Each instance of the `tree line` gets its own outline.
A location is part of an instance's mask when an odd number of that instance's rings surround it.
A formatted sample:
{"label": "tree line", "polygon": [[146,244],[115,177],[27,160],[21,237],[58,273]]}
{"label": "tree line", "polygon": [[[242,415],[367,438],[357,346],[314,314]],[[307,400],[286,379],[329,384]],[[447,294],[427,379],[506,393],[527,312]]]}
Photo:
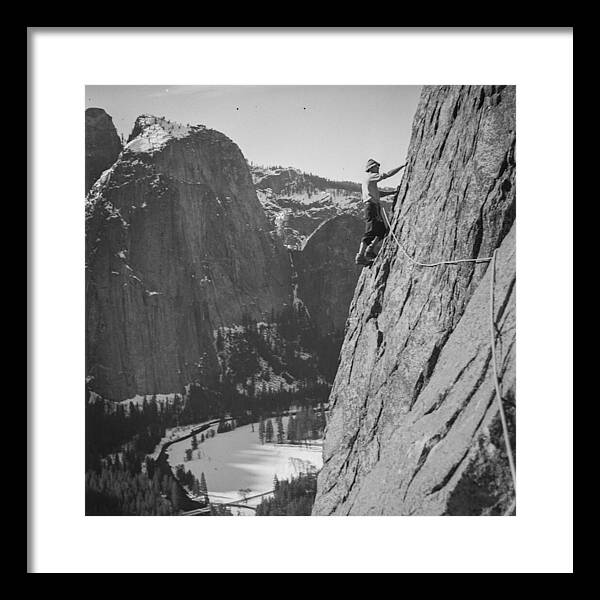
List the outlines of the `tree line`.
{"label": "tree line", "polygon": [[[280,414],[275,416],[275,418],[260,419],[258,429],[258,436],[261,444],[268,443],[300,443],[309,440],[322,439],[326,423],[324,405],[320,402],[318,410],[314,410],[313,406],[302,407],[294,414],[290,414],[287,424],[287,431],[283,424],[283,416]],[[273,419],[275,423],[273,426]]]}
{"label": "tree line", "polygon": [[145,398],[139,406],[133,402],[127,404],[102,401],[88,402],[89,390],[86,390],[85,426],[86,442],[86,468],[97,468],[101,458],[118,449],[124,444],[144,455],[151,453],[165,433],[166,428],[178,425],[183,406],[183,398],[176,394],[172,402],[157,402],[156,397]]}
{"label": "tree line", "polygon": [[[291,308],[270,315],[278,334],[273,335],[273,329],[244,316],[242,325],[232,339],[217,331],[217,348],[233,357],[218,379],[194,384],[168,402],[158,402],[155,396],[147,396],[140,404],[103,401],[89,402],[90,389],[86,388],[85,418],[86,510],[87,514],[172,514],[190,505],[188,496],[167,465],[148,463],[147,455],[152,453],[169,428],[221,418],[216,432],[223,433],[237,426],[264,421],[264,440],[292,443],[322,435],[323,424],[307,409],[327,401],[332,384],[316,376],[317,370],[314,356],[307,358],[305,350],[316,338],[316,333],[306,316]],[[258,358],[271,364],[272,371],[280,380],[277,386],[257,373]],[[280,417],[291,406],[299,406],[303,414],[290,419],[285,432]],[[164,470],[158,481],[147,470]],[[194,442],[198,443],[215,433],[212,429]],[[223,414],[236,418],[233,422],[224,421]],[[267,427],[269,417],[275,418]]]}
{"label": "tree line", "polygon": [[188,488],[194,497],[203,497],[205,502],[208,503],[208,488],[204,472],[201,473],[201,476],[199,480],[190,470],[185,469],[184,465],[177,465],[175,469],[175,476],[182,485]]}
{"label": "tree line", "polygon": [[87,515],[165,515],[176,514],[180,511],[198,507],[197,503],[192,502],[181,485],[173,475],[164,455],[155,460],[146,455],[152,453],[166,432],[166,428],[177,426],[183,403],[182,398],[176,395],[172,403],[158,403],[155,397],[145,399],[139,406],[132,402],[128,406],[103,401],[89,402],[89,390],[86,390],[86,449],[85,498]]}
{"label": "tree line", "polygon": [[86,515],[144,515],[163,516],[176,514],[181,511],[199,507],[197,503],[191,501],[180,483],[173,475],[165,459],[159,462],[147,457],[142,461],[136,452],[128,451],[105,457],[98,468],[87,470],[85,476],[85,499]]}
{"label": "tree line", "polygon": [[317,483],[317,471],[311,471],[287,480],[279,481],[277,477],[274,478],[274,493],[272,497],[263,499],[257,507],[256,516],[310,516],[316,495]]}
{"label": "tree line", "polygon": [[[240,325],[234,328],[219,328],[216,333],[215,343],[220,365],[220,382],[239,391],[245,396],[252,396],[258,391],[291,389],[301,386],[310,388],[317,382],[325,382],[330,385],[335,377],[343,335],[343,331],[320,332],[304,309],[286,305],[281,311],[272,310],[269,319],[269,323],[257,322],[246,313],[242,317]],[[279,380],[271,381],[272,375]]]}

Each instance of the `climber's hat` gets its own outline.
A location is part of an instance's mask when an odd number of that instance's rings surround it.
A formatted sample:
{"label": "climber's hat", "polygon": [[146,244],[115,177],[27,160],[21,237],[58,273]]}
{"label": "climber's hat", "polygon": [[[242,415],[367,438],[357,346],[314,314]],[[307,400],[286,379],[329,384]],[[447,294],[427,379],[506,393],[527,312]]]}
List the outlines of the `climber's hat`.
{"label": "climber's hat", "polygon": [[366,164],[365,170],[368,171],[372,168],[376,166],[380,166],[380,163],[371,158],[371,159],[368,160]]}

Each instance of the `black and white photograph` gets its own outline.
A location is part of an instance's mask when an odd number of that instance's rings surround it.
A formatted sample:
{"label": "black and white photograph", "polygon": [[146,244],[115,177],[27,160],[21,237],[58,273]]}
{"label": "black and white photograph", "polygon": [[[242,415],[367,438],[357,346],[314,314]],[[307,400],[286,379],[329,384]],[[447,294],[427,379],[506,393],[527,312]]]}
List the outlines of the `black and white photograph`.
{"label": "black and white photograph", "polygon": [[515,86],[337,87],[90,87],[86,89],[86,515],[511,515],[516,512],[515,275],[516,165]]}
{"label": "black and white photograph", "polygon": [[[389,532],[391,548],[406,534],[420,537],[421,548],[450,526],[454,539],[493,528],[496,544],[534,518],[531,446],[541,451],[554,426],[531,430],[531,411],[550,412],[531,381],[544,339],[532,337],[527,308],[542,286],[532,286],[530,251],[543,255],[543,215],[532,230],[531,210],[552,212],[553,201],[531,196],[531,123],[522,118],[532,94],[527,81],[490,67],[489,75],[433,77],[355,81],[324,77],[310,84],[303,76],[210,78],[199,65],[185,80],[159,62],[155,73],[106,78],[108,58],[91,60],[89,77],[63,89],[79,142],[71,145],[74,194],[61,197],[72,217],[43,246],[37,219],[34,257],[65,244],[69,259],[51,269],[70,281],[48,326],[61,333],[49,352],[66,368],[66,351],[77,357],[59,379],[34,385],[29,465],[40,469],[40,412],[57,389],[69,418],[53,431],[61,450],[53,454],[70,468],[68,501],[77,503],[68,516],[81,523],[80,539],[95,546],[109,529],[115,532],[107,550],[115,563],[135,531],[144,531],[144,555],[159,535],[207,539],[200,554],[211,553],[209,539],[219,539],[210,562],[230,548],[247,552],[247,541],[265,539],[280,547],[277,564],[212,567],[216,570],[335,572],[417,571],[421,567],[391,566],[393,551],[377,566],[355,556],[339,568],[318,559],[331,540]],[[569,473],[556,462],[552,466],[565,478],[562,520],[569,531]],[[173,32],[178,42],[207,43],[219,36]],[[283,550],[303,537],[303,559],[295,560]],[[465,563],[462,567],[422,567],[426,572],[484,570]],[[169,548],[167,560],[171,572],[189,571]],[[84,557],[79,567],[63,565],[62,571],[103,570]],[[60,289],[48,269],[41,269],[42,287]],[[151,565],[119,566],[104,571],[145,572]],[[565,285],[561,314],[567,322],[571,290]],[[560,381],[541,385],[569,390],[569,368]],[[561,455],[568,465],[571,439],[563,433]],[[42,145],[31,145],[30,160],[39,167]],[[569,225],[572,198],[563,198],[563,220]],[[49,355],[36,351],[34,326],[33,364],[38,365]],[[389,33],[378,38],[385,50],[397,38]],[[292,519],[217,519],[213,517],[296,517]],[[565,337],[560,352],[569,360],[570,339]],[[547,277],[549,264],[537,267],[536,277]],[[40,203],[34,177],[34,220]],[[573,183],[568,170],[561,175],[568,191]],[[42,121],[33,98],[34,127]],[[34,509],[42,488],[32,485]],[[560,38],[572,48],[572,29]],[[207,517],[203,519],[153,519],[149,517]],[[493,54],[498,32],[488,34]],[[41,285],[33,285],[34,309]],[[40,41],[52,36],[38,27]],[[573,130],[556,122],[570,139]],[[257,48],[270,37],[257,35]],[[471,44],[468,33],[456,43]]]}

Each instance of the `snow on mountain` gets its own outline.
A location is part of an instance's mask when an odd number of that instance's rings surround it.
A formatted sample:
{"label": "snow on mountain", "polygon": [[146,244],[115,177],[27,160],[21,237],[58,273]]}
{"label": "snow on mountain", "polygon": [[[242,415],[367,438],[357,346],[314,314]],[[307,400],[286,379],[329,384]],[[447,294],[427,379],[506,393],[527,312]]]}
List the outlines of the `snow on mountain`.
{"label": "snow on mountain", "polygon": [[300,249],[307,238],[325,221],[341,214],[360,215],[362,209],[361,188],[359,183],[347,181],[334,181],[289,167],[267,167],[250,164],[250,168],[258,198],[265,210],[273,231],[290,249]]}
{"label": "snow on mountain", "polygon": [[292,298],[288,254],[280,240],[269,235],[270,226],[256,195],[247,162],[238,146],[222,133],[202,126],[179,125],[160,117],[141,115],[136,121],[129,139],[116,161],[99,176],[86,198],[86,375],[93,378],[94,392],[113,400],[131,399],[137,396],[174,393],[189,383],[213,381],[219,372],[212,332],[219,326],[233,326],[247,316],[255,322],[288,307]]}

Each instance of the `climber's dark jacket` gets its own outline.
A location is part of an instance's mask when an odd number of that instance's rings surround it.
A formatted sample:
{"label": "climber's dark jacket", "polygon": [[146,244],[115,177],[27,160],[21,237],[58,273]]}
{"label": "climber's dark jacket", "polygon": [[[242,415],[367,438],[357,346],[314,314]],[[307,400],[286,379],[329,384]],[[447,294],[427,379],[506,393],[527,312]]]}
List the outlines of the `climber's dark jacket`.
{"label": "climber's dark jacket", "polygon": [[369,201],[365,202],[364,208],[365,232],[362,238],[362,241],[368,244],[373,241],[376,237],[383,238],[387,233],[387,227],[383,219],[380,203]]}

